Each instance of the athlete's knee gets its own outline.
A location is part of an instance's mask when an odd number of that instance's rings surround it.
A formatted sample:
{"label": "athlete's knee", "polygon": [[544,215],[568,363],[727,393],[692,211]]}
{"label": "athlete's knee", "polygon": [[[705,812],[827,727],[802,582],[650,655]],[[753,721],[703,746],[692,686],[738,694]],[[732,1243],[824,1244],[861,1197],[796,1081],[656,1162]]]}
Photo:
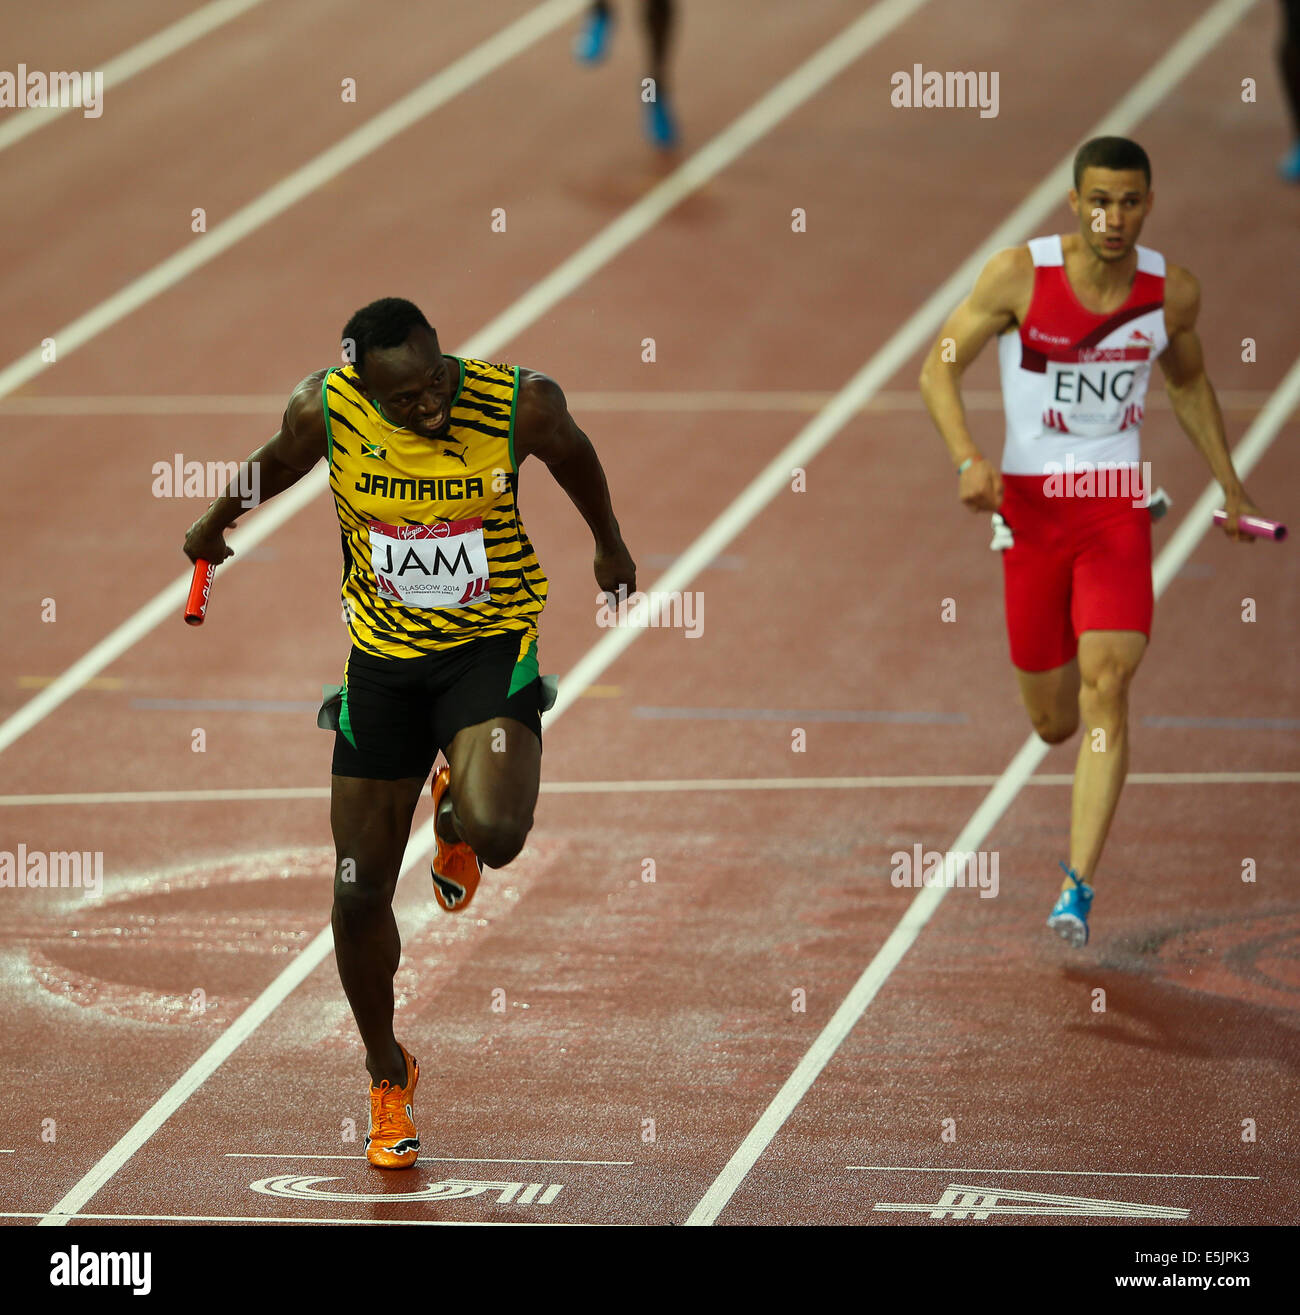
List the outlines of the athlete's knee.
{"label": "athlete's knee", "polygon": [[1079,719],[1077,714],[1068,720],[1054,714],[1041,714],[1033,718],[1033,727],[1039,738],[1051,745],[1058,745],[1070,739],[1078,729]]}
{"label": "athlete's knee", "polygon": [[1080,692],[1080,705],[1120,710],[1126,705],[1129,688],[1135,672],[1135,667],[1118,655],[1107,655],[1092,665],[1082,674]]}
{"label": "athlete's knee", "polygon": [[457,817],[462,835],[483,863],[490,868],[501,868],[510,863],[522,850],[533,821],[531,812],[525,814],[502,808],[489,807],[470,807],[463,815],[458,809]]}
{"label": "athlete's knee", "polygon": [[333,891],[335,911],[345,919],[365,919],[390,906],[395,888],[397,874],[388,870],[392,865],[340,856],[336,863]]}

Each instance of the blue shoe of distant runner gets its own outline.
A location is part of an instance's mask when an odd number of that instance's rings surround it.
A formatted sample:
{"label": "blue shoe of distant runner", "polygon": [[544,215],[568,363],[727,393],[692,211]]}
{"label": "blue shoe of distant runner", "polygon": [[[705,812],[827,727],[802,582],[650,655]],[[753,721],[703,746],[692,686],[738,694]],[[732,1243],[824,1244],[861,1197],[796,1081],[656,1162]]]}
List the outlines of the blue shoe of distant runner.
{"label": "blue shoe of distant runner", "polygon": [[1093,888],[1081,880],[1073,870],[1062,861],[1060,865],[1073,883],[1073,887],[1062,891],[1048,918],[1046,925],[1053,930],[1073,948],[1081,948],[1086,945],[1089,938],[1088,917],[1094,895]]}
{"label": "blue shoe of distant runner", "polygon": [[1294,183],[1300,183],[1300,141],[1297,141],[1278,166],[1280,176],[1286,181]]}
{"label": "blue shoe of distant runner", "polygon": [[665,97],[659,96],[654,100],[645,103],[645,133],[651,143],[660,149],[671,149],[678,144],[678,132],[675,118]]}
{"label": "blue shoe of distant runner", "polygon": [[574,44],[574,56],[578,61],[591,64],[600,62],[608,55],[612,25],[611,11],[591,9],[584,20],[584,25]]}

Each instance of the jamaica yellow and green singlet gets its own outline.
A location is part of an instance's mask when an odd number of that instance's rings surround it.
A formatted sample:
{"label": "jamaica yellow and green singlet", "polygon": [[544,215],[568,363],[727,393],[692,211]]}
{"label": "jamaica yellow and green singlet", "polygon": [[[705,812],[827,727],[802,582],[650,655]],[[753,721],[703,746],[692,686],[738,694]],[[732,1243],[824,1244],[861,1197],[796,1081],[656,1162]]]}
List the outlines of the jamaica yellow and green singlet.
{"label": "jamaica yellow and green singlet", "polygon": [[358,649],[383,658],[415,658],[478,638],[515,633],[521,634],[521,654],[536,637],[537,619],[545,604],[548,583],[519,517],[513,436],[519,385],[519,368],[454,357],[460,373],[446,434],[432,440],[391,425],[366,397],[353,367],[331,369],[322,383],[331,485],[341,529],[343,558],[342,597],[352,639]]}

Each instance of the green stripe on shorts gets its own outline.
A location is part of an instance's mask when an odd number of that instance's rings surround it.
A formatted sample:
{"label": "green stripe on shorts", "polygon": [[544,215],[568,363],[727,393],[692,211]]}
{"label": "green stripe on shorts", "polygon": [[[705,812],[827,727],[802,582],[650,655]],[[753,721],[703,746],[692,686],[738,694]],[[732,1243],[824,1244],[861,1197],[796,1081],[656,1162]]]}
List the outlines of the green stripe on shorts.
{"label": "green stripe on shorts", "polygon": [[539,677],[536,639],[533,639],[514,667],[507,697],[510,697]]}
{"label": "green stripe on shorts", "polygon": [[345,682],[341,692],[341,699],[339,719],[339,728],[354,749],[358,747],[351,726],[348,702],[347,671],[345,667]]}

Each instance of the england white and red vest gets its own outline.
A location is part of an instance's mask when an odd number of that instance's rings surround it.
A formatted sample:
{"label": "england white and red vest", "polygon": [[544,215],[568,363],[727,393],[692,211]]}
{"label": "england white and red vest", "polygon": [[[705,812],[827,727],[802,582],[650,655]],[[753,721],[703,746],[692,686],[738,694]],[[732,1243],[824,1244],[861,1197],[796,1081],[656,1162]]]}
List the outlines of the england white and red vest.
{"label": "england white and red vest", "polygon": [[1081,306],[1067,279],[1060,235],[1035,238],[1028,243],[1034,264],[1034,287],[1028,312],[1017,330],[1006,331],[997,343],[1007,429],[1001,467],[1004,474],[1047,474],[1050,462],[1059,470],[1085,461],[1097,466],[1139,462],[1140,432],[1152,363],[1168,345],[1164,316],[1165,260],[1159,253],[1137,246],[1138,268],[1128,300],[1116,311],[1099,315]]}

